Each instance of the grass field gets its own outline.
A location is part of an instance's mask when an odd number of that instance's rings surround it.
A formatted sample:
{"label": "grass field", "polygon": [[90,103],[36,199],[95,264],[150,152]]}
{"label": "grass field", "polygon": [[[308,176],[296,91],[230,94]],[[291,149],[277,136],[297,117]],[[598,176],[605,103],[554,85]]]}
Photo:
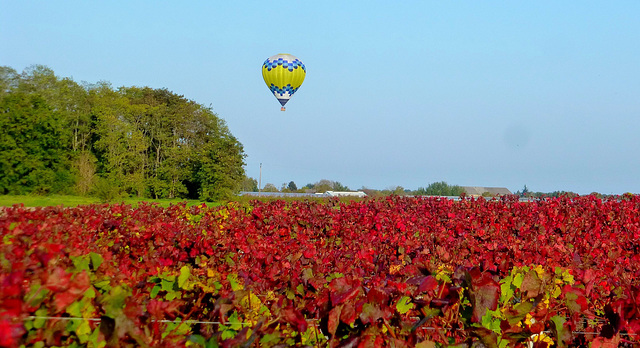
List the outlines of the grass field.
{"label": "grass field", "polygon": [[[23,204],[27,207],[62,206],[70,207],[74,206],[92,204],[98,204],[103,203],[99,198],[91,197],[63,195],[0,195],[0,206],[11,206],[15,204]],[[160,199],[156,200],[152,199],[124,198],[124,199],[113,201],[108,203],[123,203],[130,204],[134,206],[141,202],[148,202],[157,203],[161,206],[167,207],[171,204],[181,203],[186,201],[188,206],[199,204],[202,202],[195,200],[173,199]],[[218,203],[207,202],[207,206],[217,205]]]}
{"label": "grass field", "polygon": [[[78,205],[99,204],[106,202],[96,197],[65,195],[0,195],[0,207],[7,206],[11,206],[15,204],[24,204],[25,207],[34,207],[57,206],[73,207]],[[129,204],[135,207],[141,202],[145,202],[156,203],[163,207],[167,207],[172,204],[186,202],[188,206],[204,203],[198,200],[172,199],[151,199],[145,198],[128,197],[107,202],[112,204],[117,203],[122,203]],[[246,203],[252,200],[270,201],[277,200],[282,200],[288,202],[302,200],[320,202],[327,200],[327,197],[303,197],[299,198],[283,197],[266,197],[244,196],[233,197],[232,200],[241,203]],[[351,197],[340,197],[336,199],[343,202],[358,201],[364,200],[363,198]],[[224,204],[223,202],[204,202],[207,206],[214,206]]]}

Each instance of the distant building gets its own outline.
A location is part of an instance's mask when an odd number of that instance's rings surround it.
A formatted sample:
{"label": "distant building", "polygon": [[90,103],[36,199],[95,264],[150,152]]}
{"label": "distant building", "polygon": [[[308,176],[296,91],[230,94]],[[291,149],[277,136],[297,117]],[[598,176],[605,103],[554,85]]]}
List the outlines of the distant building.
{"label": "distant building", "polygon": [[315,197],[316,195],[312,193],[299,193],[277,192],[251,192],[243,191],[238,194],[241,196],[264,197]]}
{"label": "distant building", "polygon": [[276,192],[251,192],[243,191],[238,194],[241,196],[248,196],[277,197],[365,197],[367,196],[364,192],[360,191],[355,192],[337,191],[327,191],[323,193],[298,193]]}
{"label": "distant building", "polygon": [[502,187],[482,187],[462,186],[463,189],[466,195],[473,196],[481,196],[486,195],[495,196],[510,195],[513,193],[509,189]]}
{"label": "distant building", "polygon": [[327,191],[323,194],[330,197],[359,197],[364,198],[362,197],[367,197],[366,193],[361,191],[354,192],[344,191]]}

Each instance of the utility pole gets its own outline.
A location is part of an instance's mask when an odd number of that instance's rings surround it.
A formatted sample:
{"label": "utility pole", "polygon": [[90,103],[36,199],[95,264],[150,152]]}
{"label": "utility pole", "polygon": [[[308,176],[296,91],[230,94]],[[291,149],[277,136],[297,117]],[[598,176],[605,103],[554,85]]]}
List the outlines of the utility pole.
{"label": "utility pole", "polygon": [[260,163],[259,179],[259,197],[261,194],[261,177],[262,167],[262,163]]}

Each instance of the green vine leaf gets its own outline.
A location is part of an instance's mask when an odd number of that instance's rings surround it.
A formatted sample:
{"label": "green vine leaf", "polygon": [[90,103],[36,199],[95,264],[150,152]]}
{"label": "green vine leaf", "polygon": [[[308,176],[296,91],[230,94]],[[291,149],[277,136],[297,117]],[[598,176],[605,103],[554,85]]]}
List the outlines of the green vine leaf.
{"label": "green vine leaf", "polygon": [[411,298],[407,296],[403,296],[398,302],[396,305],[396,308],[400,314],[405,314],[414,308],[415,304],[411,303]]}
{"label": "green vine leaf", "polygon": [[183,266],[180,270],[180,274],[178,278],[178,284],[179,288],[184,289],[188,288],[187,287],[187,282],[191,274],[190,268],[187,266]]}

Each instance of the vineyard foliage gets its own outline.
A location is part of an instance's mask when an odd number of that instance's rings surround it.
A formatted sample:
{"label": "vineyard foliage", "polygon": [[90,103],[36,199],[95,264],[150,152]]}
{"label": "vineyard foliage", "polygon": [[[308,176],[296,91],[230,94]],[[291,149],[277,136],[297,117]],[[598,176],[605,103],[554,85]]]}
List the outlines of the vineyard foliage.
{"label": "vineyard foliage", "polygon": [[348,203],[337,201],[253,201],[246,204],[231,203],[218,207],[176,205],[166,208],[150,205],[90,205],[73,208],[51,207],[34,209],[15,206],[0,212],[0,347],[34,346],[118,347],[137,346],[192,347],[282,346],[423,347],[484,345],[488,347],[525,346],[570,346],[590,344],[593,348],[635,344],[640,333],[640,196],[627,196],[606,201],[590,196],[521,202],[513,196],[495,200],[388,197]]}

